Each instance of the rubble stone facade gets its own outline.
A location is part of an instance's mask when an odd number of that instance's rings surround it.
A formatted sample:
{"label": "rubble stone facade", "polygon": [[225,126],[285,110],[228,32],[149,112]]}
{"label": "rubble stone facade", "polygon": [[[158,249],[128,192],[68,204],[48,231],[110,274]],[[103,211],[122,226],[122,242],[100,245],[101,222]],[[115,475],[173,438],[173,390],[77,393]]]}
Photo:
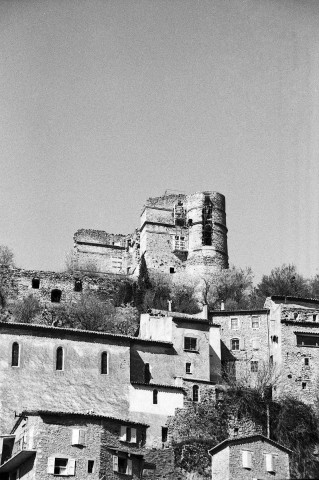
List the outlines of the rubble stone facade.
{"label": "rubble stone facade", "polygon": [[190,274],[204,274],[220,268],[228,268],[227,229],[226,225],[225,196],[216,192],[209,191],[195,193],[190,195],[180,194],[170,194],[159,197],[148,198],[141,214],[140,228],[131,235],[120,235],[110,234],[103,231],[81,229],[74,234],[74,262],[76,266],[84,270],[92,266],[101,272],[122,273],[130,275],[138,273],[139,262],[140,256],[144,253],[148,268],[166,273],[173,273],[186,270]]}

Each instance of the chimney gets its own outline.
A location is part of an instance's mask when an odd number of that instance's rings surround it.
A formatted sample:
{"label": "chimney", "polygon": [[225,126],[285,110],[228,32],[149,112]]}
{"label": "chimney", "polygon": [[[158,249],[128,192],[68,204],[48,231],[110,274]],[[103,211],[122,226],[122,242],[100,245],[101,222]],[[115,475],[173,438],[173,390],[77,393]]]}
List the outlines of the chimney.
{"label": "chimney", "polygon": [[202,315],[203,313],[203,318],[208,319],[208,306],[209,305],[205,304],[203,306]]}
{"label": "chimney", "polygon": [[168,311],[171,312],[172,310],[172,300],[168,300]]}
{"label": "chimney", "polygon": [[225,304],[223,300],[221,302],[220,310],[223,311],[225,310]]}

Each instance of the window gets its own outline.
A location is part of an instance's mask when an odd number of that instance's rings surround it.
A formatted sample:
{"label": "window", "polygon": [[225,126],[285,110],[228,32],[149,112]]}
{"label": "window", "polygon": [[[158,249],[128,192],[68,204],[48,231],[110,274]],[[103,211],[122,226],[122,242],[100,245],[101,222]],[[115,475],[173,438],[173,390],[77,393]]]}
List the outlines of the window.
{"label": "window", "polygon": [[113,458],[113,471],[120,473],[122,473],[128,475],[132,475],[133,473],[132,464],[132,460],[127,458],[128,457],[114,455]]}
{"label": "window", "polygon": [[234,433],[233,431],[234,436],[238,436],[239,432],[239,428],[237,427],[234,428]]}
{"label": "window", "polygon": [[274,472],[275,470],[275,462],[274,455],[272,454],[265,454],[265,468],[267,472]]}
{"label": "window", "polygon": [[199,400],[199,389],[198,385],[194,385],[192,390],[193,398],[193,402],[198,402]]}
{"label": "window", "polygon": [[231,339],[231,350],[239,350],[239,339],[237,338],[233,338],[235,339]]}
{"label": "window", "polygon": [[251,469],[252,465],[252,453],[251,451],[243,450],[242,453],[242,464],[243,468],[250,469]]}
{"label": "window", "polygon": [[239,319],[237,318],[231,318],[231,329],[233,330],[237,330],[239,327]]}
{"label": "window", "polygon": [[68,476],[75,475],[75,459],[62,457],[49,457],[48,459],[47,472],[49,474],[59,475],[64,476]]}
{"label": "window", "polygon": [[278,345],[278,336],[275,335],[271,337],[273,343],[277,343]]}
{"label": "window", "polygon": [[14,342],[12,346],[12,353],[11,366],[14,367],[19,367],[19,362],[20,358],[19,351],[20,351],[19,344],[16,342]]}
{"label": "window", "polygon": [[192,372],[192,364],[187,362],[186,365],[186,374],[191,374]]}
{"label": "window", "polygon": [[176,235],[175,234],[174,249],[177,250],[186,250],[185,236],[184,238],[184,236]]}
{"label": "window", "polygon": [[56,370],[62,371],[64,368],[64,354],[63,349],[62,347],[58,347],[56,351]]}
{"label": "window", "polygon": [[197,351],[198,349],[197,342],[197,338],[191,337],[184,337],[184,350],[186,350]]}
{"label": "window", "polygon": [[273,356],[272,354],[269,358],[269,366],[272,367],[273,367]]}
{"label": "window", "polygon": [[133,443],[137,443],[137,432],[136,428],[134,428],[127,426],[121,426],[120,429],[120,440],[123,441]]}
{"label": "window", "polygon": [[258,361],[251,361],[251,372],[255,373],[258,372]]}
{"label": "window", "polygon": [[94,473],[94,460],[88,460],[87,471],[87,473]]}
{"label": "window", "polygon": [[102,352],[101,357],[101,374],[108,374],[108,353],[106,352]]}
{"label": "window", "polygon": [[84,429],[72,429],[72,434],[71,445],[79,445],[83,446],[86,444],[85,439],[86,433]]}
{"label": "window", "polygon": [[82,292],[83,287],[82,286],[82,281],[78,279],[76,281],[75,279],[74,286],[74,291],[77,292]]}
{"label": "window", "polygon": [[168,428],[166,427],[162,427],[162,443],[166,443],[168,439]]}
{"label": "window", "polygon": [[170,267],[170,274],[174,274],[175,272],[175,268],[174,267]]}
{"label": "window", "polygon": [[35,289],[39,289],[40,283],[40,279],[38,278],[33,278],[32,281],[32,288]]}
{"label": "window", "polygon": [[260,318],[256,316],[252,316],[252,328],[255,329],[259,329],[260,323]]}
{"label": "window", "polygon": [[158,392],[155,388],[155,390],[153,390],[153,404],[158,404]]}
{"label": "window", "polygon": [[306,389],[306,384],[307,386],[306,382],[302,382],[302,389]]}
{"label": "window", "polygon": [[297,346],[303,346],[318,347],[319,345],[319,336],[311,335],[301,335],[297,334]]}
{"label": "window", "polygon": [[316,322],[317,320],[317,314],[313,314],[313,321]]}
{"label": "window", "polygon": [[57,289],[53,289],[51,292],[51,302],[54,303],[60,303],[62,292],[61,290]]}
{"label": "window", "polygon": [[203,229],[203,242],[202,242],[204,246],[211,246],[212,244],[212,227],[210,224],[206,224]]}
{"label": "window", "polygon": [[149,363],[145,363],[144,368],[144,380],[146,384],[150,383],[151,378],[150,367]]}
{"label": "window", "polygon": [[185,225],[186,213],[183,207],[183,204],[180,200],[177,205],[174,205],[174,221],[175,225],[179,226],[183,226]]}
{"label": "window", "polygon": [[305,358],[304,361],[305,366],[309,366],[309,358]]}

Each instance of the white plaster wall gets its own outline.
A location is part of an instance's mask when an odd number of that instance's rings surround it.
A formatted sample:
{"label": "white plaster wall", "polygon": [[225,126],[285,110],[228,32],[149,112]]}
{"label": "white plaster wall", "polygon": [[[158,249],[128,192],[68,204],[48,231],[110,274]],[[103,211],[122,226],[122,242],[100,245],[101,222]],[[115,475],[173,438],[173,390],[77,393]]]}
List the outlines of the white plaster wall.
{"label": "white plaster wall", "polygon": [[[149,387],[137,386],[131,385],[129,389],[129,412],[142,412],[146,414],[169,415],[175,415],[175,408],[183,408],[183,403],[184,395],[182,391],[169,391],[150,386]],[[158,404],[153,404],[153,389],[158,389]]]}
{"label": "white plaster wall", "polygon": [[212,348],[219,359],[221,359],[221,345],[220,328],[212,327],[211,327],[209,331],[209,343]]}
{"label": "white plaster wall", "polygon": [[142,314],[140,320],[140,338],[147,339],[172,342],[172,317],[152,317],[148,314]]}
{"label": "white plaster wall", "polygon": [[229,454],[230,450],[228,446],[222,450],[212,456],[212,480],[229,480],[230,475],[229,474]]}

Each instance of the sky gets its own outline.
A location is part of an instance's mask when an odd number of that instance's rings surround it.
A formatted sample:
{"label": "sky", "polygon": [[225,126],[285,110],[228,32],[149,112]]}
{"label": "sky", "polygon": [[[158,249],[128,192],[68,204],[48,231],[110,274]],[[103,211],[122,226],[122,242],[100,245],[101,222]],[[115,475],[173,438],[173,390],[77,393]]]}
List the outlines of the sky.
{"label": "sky", "polygon": [[282,263],[294,263],[302,274],[309,276],[319,273],[319,163],[319,1],[301,0],[12,0],[0,0],[0,244],[9,246],[14,252],[17,266],[29,269],[62,270],[66,253],[73,247],[73,233],[80,228],[99,229],[115,233],[131,233],[139,224],[139,215],[147,198],[163,195],[167,189],[189,193],[208,189],[225,194],[230,263],[240,267],[251,266],[257,279]]}

